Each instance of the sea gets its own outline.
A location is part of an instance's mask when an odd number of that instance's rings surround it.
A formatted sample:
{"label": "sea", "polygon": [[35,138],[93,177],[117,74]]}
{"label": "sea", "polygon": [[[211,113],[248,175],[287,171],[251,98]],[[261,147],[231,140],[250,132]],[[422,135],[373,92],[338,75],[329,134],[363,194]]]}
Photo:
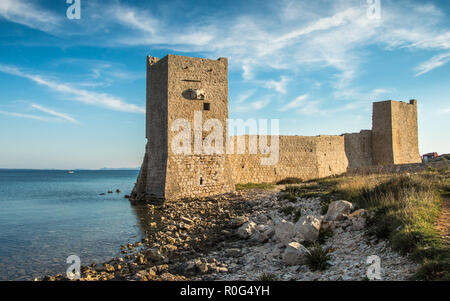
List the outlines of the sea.
{"label": "sea", "polygon": [[0,281],[11,280],[31,280],[47,275],[64,274],[72,262],[67,263],[67,258],[72,255],[79,256],[82,265],[109,260],[120,254],[120,246],[143,238],[145,232],[143,219],[147,218],[141,206],[132,206],[124,194],[130,194],[138,175],[139,170],[76,170],[72,173],[60,170],[0,170]]}

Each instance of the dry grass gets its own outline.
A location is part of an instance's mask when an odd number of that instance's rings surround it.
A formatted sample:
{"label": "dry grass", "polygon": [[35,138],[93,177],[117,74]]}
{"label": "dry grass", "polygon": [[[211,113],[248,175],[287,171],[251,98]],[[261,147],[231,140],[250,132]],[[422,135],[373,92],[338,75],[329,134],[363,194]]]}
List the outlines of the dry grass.
{"label": "dry grass", "polygon": [[419,279],[444,279],[449,276],[449,271],[437,271],[435,267],[448,267],[449,259],[449,247],[443,244],[443,241],[435,227],[435,223],[441,214],[441,201],[440,194],[447,193],[449,186],[449,173],[426,172],[410,175],[406,174],[402,175],[379,175],[344,177],[334,180],[334,187],[331,193],[339,198],[351,201],[358,208],[365,208],[373,212],[373,216],[368,222],[370,234],[374,234],[381,238],[389,239],[393,248],[403,254],[408,255],[417,262],[425,263],[423,267],[416,276]]}

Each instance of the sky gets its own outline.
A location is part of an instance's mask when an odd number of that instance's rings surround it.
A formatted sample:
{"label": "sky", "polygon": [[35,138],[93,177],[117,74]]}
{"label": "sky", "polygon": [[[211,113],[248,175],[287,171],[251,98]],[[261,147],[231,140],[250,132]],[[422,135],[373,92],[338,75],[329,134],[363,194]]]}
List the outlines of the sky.
{"label": "sky", "polygon": [[67,10],[72,5],[64,0],[0,0],[0,168],[53,168],[57,169],[138,167],[143,160],[145,142],[145,72],[147,55],[162,57],[168,54],[212,58],[227,57],[229,62],[229,119],[279,119],[280,134],[313,136],[321,134],[339,135],[371,128],[372,101],[391,100],[418,99],[419,109],[419,146],[421,154],[429,152],[450,153],[450,1],[355,0],[303,1],[298,0],[262,1],[203,1],[199,0],[159,1],[80,0],[80,19],[67,18]]}

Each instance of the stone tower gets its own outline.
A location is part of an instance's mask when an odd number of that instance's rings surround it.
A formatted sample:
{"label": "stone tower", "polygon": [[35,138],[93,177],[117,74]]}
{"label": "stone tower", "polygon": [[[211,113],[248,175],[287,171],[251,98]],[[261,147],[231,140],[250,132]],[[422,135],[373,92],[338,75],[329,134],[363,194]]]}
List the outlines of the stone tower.
{"label": "stone tower", "polygon": [[418,145],[417,100],[412,100],[408,103],[389,100],[390,101],[373,102],[372,131],[372,142],[373,164],[376,165],[399,164],[417,163],[421,162]]}
{"label": "stone tower", "polygon": [[[214,141],[211,145],[216,145],[223,150],[227,137],[228,101],[228,62],[226,58],[215,60],[168,55],[161,59],[151,57],[147,57],[147,72],[146,137],[148,141],[144,159],[138,179],[131,196],[131,200],[137,201],[144,200],[173,200],[177,199],[201,197],[224,193],[234,190],[234,184],[231,177],[231,172],[225,151],[205,154],[202,146],[209,135],[209,130],[215,130],[204,123],[211,120],[224,126],[221,132],[222,141]],[[184,151],[180,154],[178,146],[174,144],[179,142],[180,132],[184,132],[184,136],[189,145],[181,143]]]}

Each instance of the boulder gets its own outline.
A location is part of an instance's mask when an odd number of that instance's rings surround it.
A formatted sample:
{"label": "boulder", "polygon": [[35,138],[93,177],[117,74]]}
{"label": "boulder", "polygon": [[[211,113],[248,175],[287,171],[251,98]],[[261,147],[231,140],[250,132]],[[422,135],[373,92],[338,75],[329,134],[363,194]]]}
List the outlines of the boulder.
{"label": "boulder", "polygon": [[297,242],[292,242],[287,245],[285,252],[283,254],[283,260],[285,264],[290,265],[295,265],[304,264],[306,259],[306,255],[310,253],[309,252],[304,246]]}
{"label": "boulder", "polygon": [[344,200],[340,200],[338,201],[334,201],[329,204],[327,213],[325,217],[325,219],[330,221],[341,220],[345,219],[350,213],[350,212],[353,207],[352,203],[349,202]]}
{"label": "boulder", "polygon": [[250,240],[253,241],[259,242],[261,243],[265,243],[269,238],[268,236],[261,232],[257,230],[256,231],[255,230],[251,236],[250,235]]}
{"label": "boulder", "polygon": [[104,266],[104,270],[107,272],[113,272],[115,271],[114,267],[109,264],[105,264]]}
{"label": "boulder", "polygon": [[292,241],[292,237],[294,236],[294,224],[283,219],[275,225],[275,238],[279,241],[284,244],[287,244]]}
{"label": "boulder", "polygon": [[275,233],[275,229],[272,227],[269,226],[265,228],[267,229],[262,233],[269,238],[273,237]]}
{"label": "boulder", "polygon": [[248,219],[250,218],[243,216],[241,216],[239,217],[234,218],[230,221],[229,226],[232,228],[237,228],[241,226],[250,220]]}
{"label": "boulder", "polygon": [[302,216],[299,220],[295,225],[294,230],[294,237],[296,241],[301,242],[305,241],[308,242],[312,242],[317,240],[319,236],[319,232],[321,224],[320,220],[313,216],[308,215],[306,216]]}
{"label": "boulder", "polygon": [[154,248],[153,249],[149,249],[146,253],[146,257],[152,261],[155,262],[163,261],[165,258],[165,256],[161,254],[162,253],[158,250]]}
{"label": "boulder", "polygon": [[244,239],[246,239],[250,237],[256,231],[257,224],[251,221],[242,225],[237,231],[238,236]]}

